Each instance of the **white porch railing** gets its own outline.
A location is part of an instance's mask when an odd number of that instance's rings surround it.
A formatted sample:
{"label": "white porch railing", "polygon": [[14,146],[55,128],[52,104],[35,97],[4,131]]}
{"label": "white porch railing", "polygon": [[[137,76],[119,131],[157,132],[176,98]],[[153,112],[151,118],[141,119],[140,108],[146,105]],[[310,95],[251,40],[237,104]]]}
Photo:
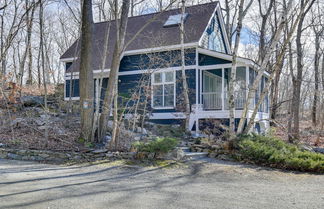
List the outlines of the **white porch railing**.
{"label": "white porch railing", "polygon": [[204,92],[202,93],[203,101],[203,108],[207,110],[218,109],[222,110],[222,94],[219,92]]}
{"label": "white porch railing", "polygon": [[[246,101],[246,91],[242,90],[240,91],[238,91],[234,92],[235,104],[235,108],[238,109],[243,109],[244,107],[244,105]],[[226,92],[224,92],[225,96],[224,94],[224,101],[225,109],[227,110],[229,109],[228,102],[228,93]]]}
{"label": "white porch railing", "polygon": [[[206,110],[222,110],[222,96],[221,92],[203,92],[202,95],[203,105],[203,109]],[[235,108],[238,109],[243,109],[246,101],[246,94],[244,90],[243,91],[239,91],[235,92]],[[228,101],[227,92],[224,92],[224,109],[227,110],[229,109],[228,105]]]}

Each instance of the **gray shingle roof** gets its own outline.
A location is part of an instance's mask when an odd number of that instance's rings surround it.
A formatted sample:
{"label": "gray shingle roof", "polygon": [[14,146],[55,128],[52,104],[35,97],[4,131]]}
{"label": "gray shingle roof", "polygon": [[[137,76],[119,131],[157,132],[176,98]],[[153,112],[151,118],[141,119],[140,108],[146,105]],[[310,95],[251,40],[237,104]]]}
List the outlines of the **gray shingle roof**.
{"label": "gray shingle roof", "polygon": [[[173,9],[160,13],[155,13],[138,16],[129,17],[128,22],[125,40],[126,44],[134,36],[136,32],[140,30],[148,21],[152,21],[145,28],[127,47],[126,51],[144,49],[167,46],[180,44],[180,30],[178,26],[166,27],[162,27],[170,15],[180,14],[181,10],[179,9]],[[214,2],[192,6],[186,8],[186,13],[188,13],[185,23],[185,43],[193,43],[198,42],[204,31],[218,3],[219,2]],[[116,28],[115,21],[109,21],[94,24],[94,32],[92,37],[93,41],[93,45],[92,68],[95,70],[99,70],[102,62],[104,45],[104,39],[109,23],[110,25],[110,29],[107,58],[105,68],[110,68],[114,46],[116,39]],[[78,57],[79,53],[79,41],[76,41],[61,57],[61,59],[67,58]],[[79,63],[78,60],[68,70],[79,71]]]}

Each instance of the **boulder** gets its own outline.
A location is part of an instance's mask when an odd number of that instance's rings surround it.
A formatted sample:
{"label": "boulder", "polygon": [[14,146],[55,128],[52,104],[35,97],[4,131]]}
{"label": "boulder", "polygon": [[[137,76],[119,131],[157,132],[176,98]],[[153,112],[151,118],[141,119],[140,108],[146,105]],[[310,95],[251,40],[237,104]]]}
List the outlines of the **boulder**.
{"label": "boulder", "polygon": [[17,160],[21,160],[22,158],[22,156],[12,153],[8,153],[7,156],[9,159]]}
{"label": "boulder", "polygon": [[313,148],[307,145],[302,145],[301,144],[300,149],[304,151],[314,152]]}
{"label": "boulder", "polygon": [[109,150],[105,149],[98,149],[91,152],[95,154],[105,153]]}
{"label": "boulder", "polygon": [[184,159],[185,155],[185,153],[181,148],[177,148],[179,149],[176,149],[175,155],[176,153],[175,157],[177,160],[181,160]]}
{"label": "boulder", "polygon": [[22,96],[20,99],[21,103],[25,106],[40,106],[44,105],[44,98],[40,96]]}
{"label": "boulder", "polygon": [[26,120],[23,118],[18,118],[14,119],[11,123],[11,126],[18,126],[19,124],[24,122]]}
{"label": "boulder", "polygon": [[314,151],[318,153],[320,153],[324,154],[324,148],[314,147],[313,150]]}

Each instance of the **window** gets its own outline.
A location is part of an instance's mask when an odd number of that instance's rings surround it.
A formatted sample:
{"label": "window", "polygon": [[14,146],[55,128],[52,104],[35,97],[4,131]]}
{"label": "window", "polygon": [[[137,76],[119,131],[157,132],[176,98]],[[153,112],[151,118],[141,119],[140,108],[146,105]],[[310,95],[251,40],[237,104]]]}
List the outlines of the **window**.
{"label": "window", "polygon": [[65,65],[65,70],[67,70],[71,67],[72,63],[73,62],[66,62]]}
{"label": "window", "polygon": [[[164,27],[171,26],[173,26],[181,24],[181,18],[182,14],[176,14],[178,15],[173,15],[169,16],[168,20],[165,22]],[[184,21],[185,21],[188,15],[186,12],[184,15]]]}
{"label": "window", "polygon": [[175,105],[175,71],[170,71],[168,72],[161,72],[153,73],[152,80],[153,93],[153,97],[152,106],[155,108],[173,108]]}
{"label": "window", "polygon": [[[79,91],[79,79],[73,79],[71,83],[71,80],[66,80],[65,83],[65,97],[68,98],[70,97],[70,91],[71,93],[71,97],[78,97],[80,96]],[[71,84],[72,82],[72,86]]]}

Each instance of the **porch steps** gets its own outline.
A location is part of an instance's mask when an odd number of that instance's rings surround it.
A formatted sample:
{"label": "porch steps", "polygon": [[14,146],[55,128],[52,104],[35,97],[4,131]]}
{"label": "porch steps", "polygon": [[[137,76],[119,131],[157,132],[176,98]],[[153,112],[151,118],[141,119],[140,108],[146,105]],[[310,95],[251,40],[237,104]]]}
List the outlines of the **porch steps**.
{"label": "porch steps", "polygon": [[186,153],[185,154],[186,158],[191,159],[195,159],[200,158],[207,157],[208,153],[209,152],[188,152]]}
{"label": "porch steps", "polygon": [[185,156],[186,159],[189,160],[193,160],[201,158],[207,157],[208,153],[206,152],[192,152],[190,151],[190,147],[184,146],[180,146],[182,147],[178,147],[184,152]]}

